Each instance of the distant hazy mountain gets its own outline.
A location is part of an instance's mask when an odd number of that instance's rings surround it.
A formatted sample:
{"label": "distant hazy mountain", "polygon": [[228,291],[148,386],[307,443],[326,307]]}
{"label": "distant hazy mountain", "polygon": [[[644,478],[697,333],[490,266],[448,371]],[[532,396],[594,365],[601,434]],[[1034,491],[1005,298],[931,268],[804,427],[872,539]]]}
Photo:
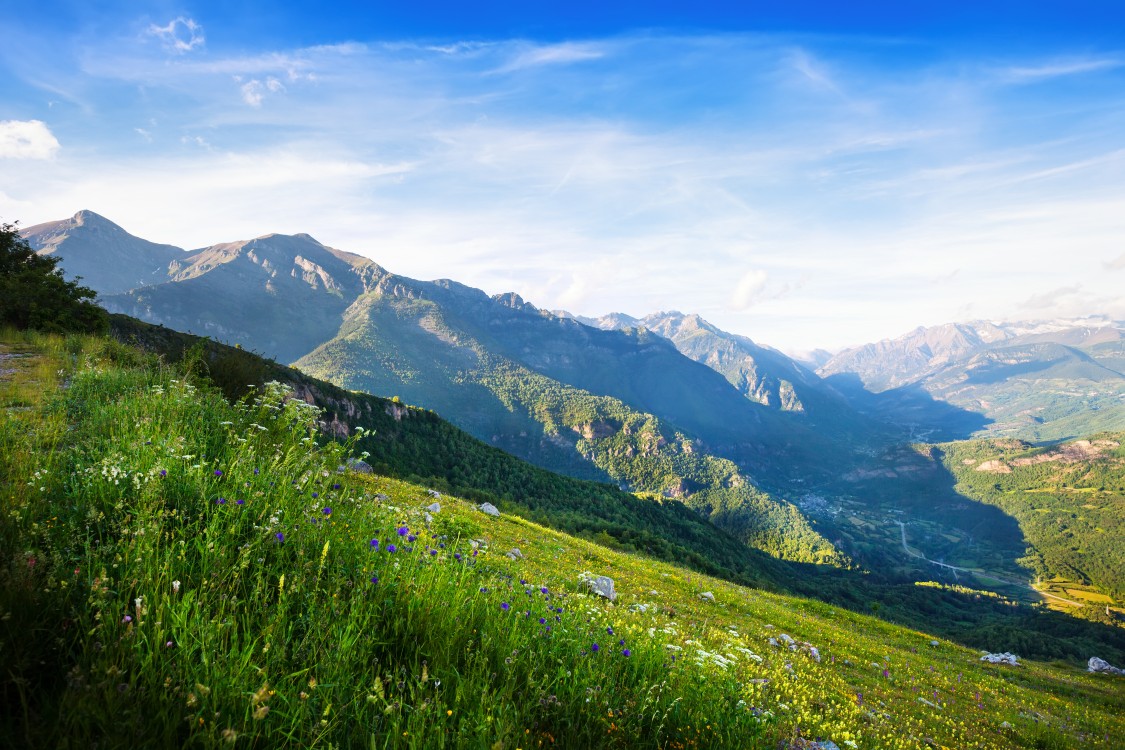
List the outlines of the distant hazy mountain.
{"label": "distant hazy mountain", "polygon": [[[80,276],[84,285],[93,288],[103,296],[166,281],[170,264],[186,255],[182,249],[169,245],[158,244],[133,236],[117,225],[94,212],[82,210],[69,219],[35,225],[19,232],[39,254],[63,256],[62,267],[67,278],[71,280]],[[65,256],[59,249],[65,245]]]}
{"label": "distant hazy mountain", "polygon": [[845,398],[808,368],[775,349],[757,344],[749,338],[721,330],[698,315],[673,312],[654,313],[639,319],[619,313],[613,313],[596,319],[575,318],[583,322],[606,330],[632,328],[647,329],[670,340],[681,353],[721,374],[747,399],[775,410],[788,411],[823,418],[855,418]]}
{"label": "distant hazy mountain", "polygon": [[[1097,431],[1125,429],[1125,324],[1101,318],[1075,320],[1003,323],[969,322],[918,329],[904,336],[839,352],[817,372],[867,410],[891,420],[913,422],[946,438],[962,436],[967,432],[1048,440],[1082,435]],[[988,421],[973,425],[965,416],[978,414]],[[933,410],[934,401],[947,406]]]}

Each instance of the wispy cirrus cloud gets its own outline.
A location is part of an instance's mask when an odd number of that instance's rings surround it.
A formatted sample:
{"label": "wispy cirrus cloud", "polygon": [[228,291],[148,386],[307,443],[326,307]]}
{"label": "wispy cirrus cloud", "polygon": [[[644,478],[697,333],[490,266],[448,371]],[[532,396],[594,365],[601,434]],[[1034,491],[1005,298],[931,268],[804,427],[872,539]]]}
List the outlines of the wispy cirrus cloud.
{"label": "wispy cirrus cloud", "polygon": [[[996,76],[966,76],[965,71],[997,70],[996,58],[914,59],[899,46],[776,35],[647,35],[546,44],[518,40],[361,42],[168,55],[152,44],[92,44],[77,53],[77,68],[46,57],[35,66],[37,79],[64,81],[89,108],[64,107],[39,116],[68,146],[48,162],[10,162],[0,214],[33,223],[91,208],[154,240],[195,247],[277,231],[309,233],[328,244],[369,255],[395,272],[422,278],[450,277],[493,292],[515,290],[539,306],[592,315],[618,309],[639,316],[658,309],[688,309],[763,342],[792,347],[834,346],[873,340],[966,315],[1001,317],[1037,311],[1076,310],[1117,294],[1104,259],[1118,257],[1125,228],[1124,142],[1112,124],[1122,114],[1122,69],[1104,63],[1066,110],[1032,86],[996,86]],[[1066,49],[1009,63],[1028,80],[1084,73]],[[1079,288],[1080,294],[1029,296],[1029,291]],[[190,43],[186,27],[172,28]]]}
{"label": "wispy cirrus cloud", "polygon": [[1061,77],[1113,70],[1125,66],[1125,58],[1114,57],[1060,59],[1029,65],[1014,65],[1002,68],[998,71],[1001,79],[1016,83],[1031,83]]}
{"label": "wispy cirrus cloud", "polygon": [[601,59],[609,53],[608,44],[589,42],[564,42],[550,45],[522,45],[514,51],[509,60],[502,64],[495,72],[506,73],[540,66],[565,65]]}

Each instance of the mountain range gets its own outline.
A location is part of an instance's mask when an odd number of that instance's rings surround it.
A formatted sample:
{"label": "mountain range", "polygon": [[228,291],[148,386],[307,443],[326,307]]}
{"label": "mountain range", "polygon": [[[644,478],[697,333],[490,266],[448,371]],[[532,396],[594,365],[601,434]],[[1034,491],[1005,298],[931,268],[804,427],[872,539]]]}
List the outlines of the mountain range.
{"label": "mountain range", "polygon": [[914,426],[917,438],[955,439],[971,435],[985,437],[1014,437],[1035,441],[1056,440],[1125,427],[1125,323],[1098,317],[1084,319],[1029,322],[972,321],[917,329],[900,337],[841,351],[818,368],[817,373],[850,398],[853,404],[870,415],[887,421]]}
{"label": "mountain range", "polygon": [[887,461],[903,464],[894,447],[906,439],[952,439],[977,434],[1017,435],[1029,439],[1072,437],[1101,429],[1125,429],[1125,327],[1102,320],[1029,324],[973,323],[939,326],[825,357],[816,371],[771,347],[720,329],[696,315],[668,311],[639,318],[617,313],[594,319],[540,309],[513,293],[490,295],[452,280],[420,281],[394,274],[367,258],[323,245],[308,235],[270,235],[188,251],[142,240],[93,212],[83,210],[70,219],[31,227],[22,233],[39,252],[59,254],[65,272],[97,290],[105,308],[170,328],[202,334],[258,351],[344,388],[392,397],[435,411],[480,440],[542,467],[583,479],[609,482],[639,495],[679,499],[748,544],[788,560],[847,564],[847,558],[822,529],[793,503],[809,490],[884,472]]}

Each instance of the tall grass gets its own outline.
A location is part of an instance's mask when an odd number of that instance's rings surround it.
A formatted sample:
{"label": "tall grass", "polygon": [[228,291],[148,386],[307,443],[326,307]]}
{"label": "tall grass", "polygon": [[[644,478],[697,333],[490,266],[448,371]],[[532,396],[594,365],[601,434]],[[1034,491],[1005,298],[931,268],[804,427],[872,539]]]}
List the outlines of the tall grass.
{"label": "tall grass", "polygon": [[192,361],[174,370],[131,349],[100,339],[23,338],[38,357],[4,385],[0,436],[3,507],[0,516],[0,663],[5,675],[1,733],[18,744],[37,747],[561,747],[754,746],[768,725],[747,708],[737,679],[675,667],[659,638],[621,638],[610,616],[554,581],[517,579],[502,554],[456,533],[456,523],[428,529],[420,495],[394,498],[376,493],[370,479],[340,470],[351,445],[316,442],[316,411],[274,386],[235,406],[192,377]]}

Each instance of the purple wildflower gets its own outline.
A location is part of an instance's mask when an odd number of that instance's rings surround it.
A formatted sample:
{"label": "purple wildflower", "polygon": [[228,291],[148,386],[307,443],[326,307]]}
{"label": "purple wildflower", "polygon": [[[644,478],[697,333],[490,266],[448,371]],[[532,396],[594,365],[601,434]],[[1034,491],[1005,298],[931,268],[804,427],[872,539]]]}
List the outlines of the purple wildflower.
{"label": "purple wildflower", "polygon": [[595,653],[597,653],[600,649],[600,645],[596,642],[592,644],[591,650]]}
{"label": "purple wildflower", "polygon": [[167,470],[162,469],[160,472],[159,471],[161,477],[166,477],[167,475]]}
{"label": "purple wildflower", "polygon": [[274,535],[278,543],[283,542],[285,538],[285,536],[282,532],[278,532]]}
{"label": "purple wildflower", "polygon": [[332,485],[334,490],[339,490],[341,487],[342,486],[338,483],[336,483]]}
{"label": "purple wildflower", "polygon": [[407,536],[409,530],[407,526],[404,526],[397,528],[396,533],[397,531],[398,536],[403,537]]}
{"label": "purple wildflower", "polygon": [[397,547],[393,544],[388,544],[385,549],[389,553],[394,553],[397,551]]}
{"label": "purple wildflower", "polygon": [[544,625],[546,624],[546,619],[541,617],[540,619],[539,617],[539,624]]}
{"label": "purple wildflower", "polygon": [[378,584],[379,580],[378,576],[374,576],[370,579],[372,584]]}
{"label": "purple wildflower", "polygon": [[607,634],[612,635],[610,636],[614,635],[614,631],[612,627],[613,626],[607,626],[606,631],[607,629]]}
{"label": "purple wildflower", "polygon": [[456,561],[461,561],[462,557],[461,553],[456,553],[455,552],[454,557]]}
{"label": "purple wildflower", "polygon": [[223,475],[223,471],[218,469],[217,468],[214,472],[214,476],[218,477],[222,477]]}
{"label": "purple wildflower", "polygon": [[245,500],[243,499],[237,499],[236,502],[237,505],[241,505],[240,506],[245,504]]}
{"label": "purple wildflower", "polygon": [[373,549],[378,550],[379,546],[379,540],[376,538],[370,540],[370,545]]}
{"label": "purple wildflower", "polygon": [[329,507],[325,507],[322,512],[327,516],[331,515],[332,511],[333,510]]}
{"label": "purple wildflower", "polygon": [[430,551],[430,555],[432,556],[436,556],[438,553],[439,552],[435,549],[431,549]]}
{"label": "purple wildflower", "polygon": [[622,651],[622,655],[626,657],[632,656],[631,655],[631,651],[627,648]]}
{"label": "purple wildflower", "polygon": [[256,467],[253,471],[254,474],[257,475],[259,474],[259,469],[257,468]]}
{"label": "purple wildflower", "polygon": [[546,587],[541,587],[540,590],[542,594],[548,594],[548,588]]}
{"label": "purple wildflower", "polygon": [[226,503],[226,498],[224,497],[219,497],[216,501],[216,503],[221,505]]}
{"label": "purple wildflower", "polygon": [[414,542],[417,538],[414,534],[410,534],[407,538],[408,543],[409,542]]}
{"label": "purple wildflower", "polygon": [[510,609],[510,605],[506,602],[502,602],[500,606],[502,610],[506,612]]}
{"label": "purple wildflower", "polygon": [[132,621],[132,617],[129,615],[125,615],[122,620],[122,623],[129,623]]}
{"label": "purple wildflower", "polygon": [[319,496],[317,492],[312,492],[312,498],[318,498],[318,496]]}

